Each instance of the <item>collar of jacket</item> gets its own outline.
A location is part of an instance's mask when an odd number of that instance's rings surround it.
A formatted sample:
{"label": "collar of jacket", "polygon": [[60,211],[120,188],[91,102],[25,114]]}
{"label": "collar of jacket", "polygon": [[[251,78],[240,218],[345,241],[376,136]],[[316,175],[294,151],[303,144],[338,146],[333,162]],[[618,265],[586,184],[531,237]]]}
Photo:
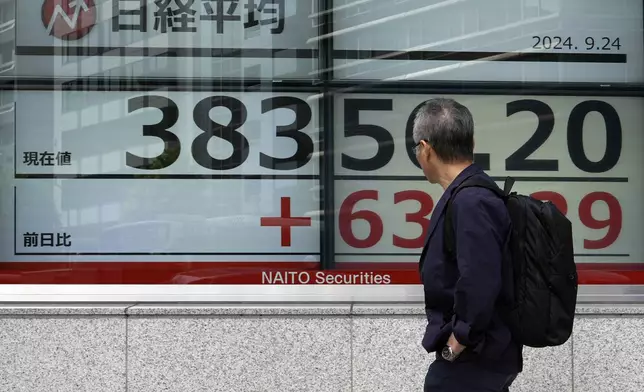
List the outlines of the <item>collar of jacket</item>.
{"label": "collar of jacket", "polygon": [[422,271],[422,268],[429,241],[437,226],[440,217],[444,212],[447,201],[451,196],[454,190],[468,178],[476,174],[483,173],[483,171],[481,167],[473,163],[464,169],[452,182],[445,191],[437,204],[436,204],[431,216],[429,229],[419,261],[419,271]]}

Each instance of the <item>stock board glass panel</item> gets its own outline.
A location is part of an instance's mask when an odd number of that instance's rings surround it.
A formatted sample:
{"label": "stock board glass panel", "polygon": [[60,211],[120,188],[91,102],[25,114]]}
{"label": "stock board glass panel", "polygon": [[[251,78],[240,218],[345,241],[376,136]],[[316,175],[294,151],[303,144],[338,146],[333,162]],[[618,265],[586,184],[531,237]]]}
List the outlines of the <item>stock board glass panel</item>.
{"label": "stock board glass panel", "polygon": [[[635,89],[644,82],[643,3],[639,0],[592,1],[572,0],[438,0],[300,1],[276,0],[47,0],[0,2],[0,175],[0,283],[191,283],[418,284],[417,263],[441,189],[426,182],[409,145],[413,115],[420,104],[436,95],[417,93],[437,87],[469,108],[475,119],[476,162],[500,183],[508,176],[517,178],[516,191],[554,202],[571,219],[581,283],[644,284],[643,205],[643,100]],[[514,82],[510,95],[486,94],[490,86]],[[569,83],[582,83],[584,94],[558,93]],[[540,92],[522,94],[525,82]]]}
{"label": "stock board glass panel", "polygon": [[[641,109],[644,103],[642,98],[537,96],[492,96],[469,95],[452,97],[466,106],[473,114],[475,125],[476,162],[501,183],[508,175],[516,178],[515,191],[554,202],[572,220],[578,263],[619,262],[640,263],[644,257],[644,245],[640,242],[644,209],[639,195],[644,191],[644,177],[640,169],[644,164],[641,152],[644,147],[641,125],[644,119]],[[417,107],[432,96],[408,95],[351,94],[336,99],[335,131],[336,202],[339,207],[336,237],[337,261],[371,258],[375,260],[415,262],[425,242],[434,203],[440,198],[443,189],[427,182],[412,151],[414,144],[411,138],[413,120]],[[355,133],[358,128],[371,132]],[[357,214],[369,210],[373,215]]]}
{"label": "stock board glass panel", "polygon": [[3,114],[2,135],[3,139],[1,244],[2,260],[10,262],[222,262],[231,264],[299,262],[306,266],[319,262],[320,248],[318,118],[317,105],[308,104],[309,95],[301,93],[90,92],[84,91],[18,91],[12,109]]}
{"label": "stock board glass panel", "polygon": [[67,77],[88,76],[106,78],[139,77],[198,78],[310,78],[317,58],[317,44],[312,39],[317,33],[316,18],[311,19],[317,8],[317,1],[259,0],[227,1],[200,0],[160,1],[136,0],[46,0],[42,1],[18,1],[15,33],[17,64],[14,74],[18,76],[44,76]]}
{"label": "stock board glass panel", "polygon": [[342,0],[334,2],[334,73],[338,79],[368,79],[389,81],[416,80],[511,82],[581,82],[604,83],[640,83],[644,81],[644,66],[643,3],[638,0],[592,1],[578,0],[375,0],[367,2]]}

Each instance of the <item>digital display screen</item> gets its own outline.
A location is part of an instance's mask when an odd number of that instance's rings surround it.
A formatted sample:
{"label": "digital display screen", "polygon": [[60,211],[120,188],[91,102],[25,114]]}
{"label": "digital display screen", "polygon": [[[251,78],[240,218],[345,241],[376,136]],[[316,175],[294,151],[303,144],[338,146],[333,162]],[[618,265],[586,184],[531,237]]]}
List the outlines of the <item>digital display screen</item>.
{"label": "digital display screen", "polygon": [[80,1],[46,0],[41,2],[17,1],[15,44],[17,66],[14,72],[17,76],[79,77],[86,76],[109,78],[134,77],[184,78],[194,76],[201,78],[310,78],[316,64],[318,45],[310,40],[316,36],[317,28],[310,18],[317,10],[317,0],[297,1],[282,0],[222,1],[205,0],[167,1],[132,0],[84,0]]}
{"label": "digital display screen", "polygon": [[523,1],[503,0],[484,1],[472,0],[375,0],[361,6],[351,7],[352,0],[334,1],[334,73],[338,79],[366,79],[390,81],[412,80],[459,81],[632,83],[644,81],[643,3],[636,0],[594,1],[578,0],[527,0]]}
{"label": "digital display screen", "polygon": [[[644,176],[641,171],[644,140],[641,130],[644,102],[641,98],[537,96],[460,95],[450,96],[470,109],[475,123],[475,161],[502,185],[507,176],[515,177],[514,191],[554,202],[572,222],[577,263],[622,262],[640,263],[644,256],[644,246],[640,240],[643,227],[644,208],[639,195],[644,189]],[[416,109],[431,96],[417,95],[354,94],[341,96],[336,100],[335,131],[335,198],[339,211],[336,243],[337,261],[363,261],[370,260],[415,262],[425,242],[433,207],[444,191],[437,185],[430,185],[424,177],[413,154],[412,127]]]}
{"label": "digital display screen", "polygon": [[[320,261],[320,189],[318,106],[310,103],[311,95],[300,93],[241,93],[26,91],[17,93],[15,139],[15,176],[3,181],[2,200],[16,215],[1,221],[4,260],[81,260],[175,260],[179,257],[212,261]],[[465,95],[452,97],[467,106],[475,119],[476,162],[501,183],[507,175],[517,178],[516,191],[554,202],[572,220],[577,262],[640,262],[644,257],[641,240],[643,208],[639,195],[644,191],[641,125],[644,121],[641,98],[540,96],[499,96]],[[411,151],[411,127],[416,108],[431,96],[415,95],[350,94],[337,96],[334,130],[335,243],[336,261],[415,261],[424,243],[433,207],[443,190],[426,182]],[[35,107],[43,109],[43,115],[32,115]]]}
{"label": "digital display screen", "polygon": [[[15,179],[3,181],[2,194],[3,205],[14,204],[14,216],[2,220],[3,260],[31,260],[35,255],[41,260],[147,260],[163,261],[186,257],[192,260],[225,261],[319,261],[320,245],[319,220],[314,217],[319,209],[319,159],[317,136],[317,105],[309,105],[306,94],[252,93],[197,93],[85,92],[80,91],[42,92],[18,92],[15,106],[18,127],[15,131]],[[33,108],[41,108],[43,115],[34,117]]]}
{"label": "digital display screen", "polygon": [[412,127],[416,109],[429,98],[450,97],[467,106],[475,118],[475,161],[501,185],[507,176],[515,179],[514,191],[552,202],[571,220],[581,283],[644,284],[643,134],[644,110],[644,5],[641,0],[588,1],[582,0],[364,0],[307,1],[269,0],[47,0],[0,2],[0,208],[0,283],[231,284],[286,284],[284,271],[323,273],[306,281],[339,284],[419,284],[417,266],[434,208],[444,190],[427,182],[412,151]]}

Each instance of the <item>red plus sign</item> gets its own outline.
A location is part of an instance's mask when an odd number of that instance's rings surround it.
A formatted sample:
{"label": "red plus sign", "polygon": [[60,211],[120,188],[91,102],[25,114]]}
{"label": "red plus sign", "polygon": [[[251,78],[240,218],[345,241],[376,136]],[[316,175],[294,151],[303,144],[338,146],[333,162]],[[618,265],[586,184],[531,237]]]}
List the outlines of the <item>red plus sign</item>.
{"label": "red plus sign", "polygon": [[281,206],[280,217],[262,217],[260,223],[262,227],[281,227],[281,245],[284,247],[291,246],[291,228],[296,227],[311,226],[311,217],[291,217],[291,197],[281,197]]}

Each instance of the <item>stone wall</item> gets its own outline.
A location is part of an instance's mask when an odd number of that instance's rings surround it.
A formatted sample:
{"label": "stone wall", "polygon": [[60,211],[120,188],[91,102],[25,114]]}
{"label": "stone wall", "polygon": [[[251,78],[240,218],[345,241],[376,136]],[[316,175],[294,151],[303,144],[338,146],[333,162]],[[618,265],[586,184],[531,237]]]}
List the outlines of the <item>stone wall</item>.
{"label": "stone wall", "polygon": [[[0,343],[3,354],[0,363],[0,390],[37,392],[204,391],[248,392],[253,391],[390,391],[422,391],[423,378],[432,358],[420,345],[425,322],[422,304],[270,305],[136,305],[132,304],[98,305],[49,304],[45,305],[25,305],[5,304],[0,310]],[[544,349],[526,349],[525,372],[519,376],[512,391],[538,392],[597,391],[644,391],[644,306],[579,306],[574,334],[570,341],[561,347]]]}

